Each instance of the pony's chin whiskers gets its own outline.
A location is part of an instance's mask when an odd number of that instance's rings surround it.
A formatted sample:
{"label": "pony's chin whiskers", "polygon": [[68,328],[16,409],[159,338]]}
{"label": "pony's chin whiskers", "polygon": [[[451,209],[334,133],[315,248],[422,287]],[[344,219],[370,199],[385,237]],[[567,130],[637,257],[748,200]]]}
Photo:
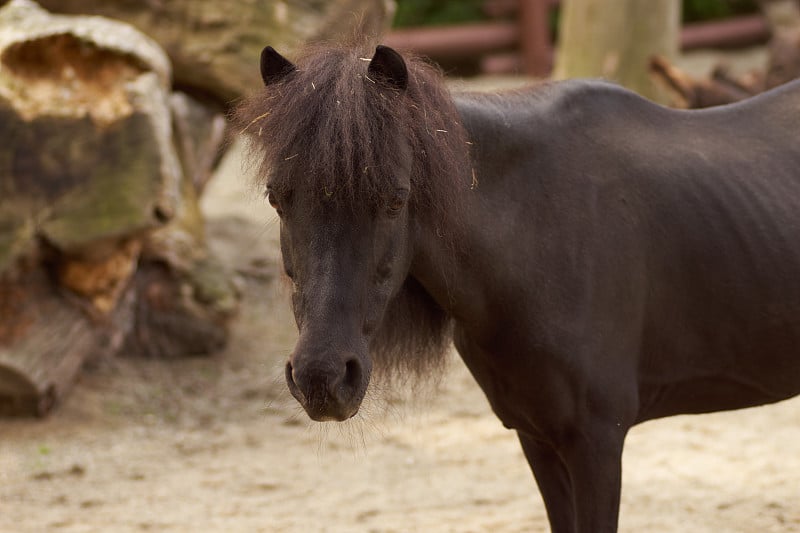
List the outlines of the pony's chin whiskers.
{"label": "pony's chin whiskers", "polygon": [[351,452],[355,456],[364,455],[369,445],[371,431],[365,429],[364,420],[357,415],[343,422],[314,422],[302,411],[302,416],[308,422],[305,426],[305,432],[316,445],[316,453],[321,460],[333,453]]}
{"label": "pony's chin whiskers", "polygon": [[266,372],[269,377],[266,384],[264,392],[265,400],[261,410],[264,415],[292,413],[283,421],[288,423],[288,425],[296,425],[301,420],[300,415],[306,416],[304,411],[291,394],[286,386],[283,362],[289,353],[282,353],[281,362],[270,364],[264,363],[264,368],[271,368]]}
{"label": "pony's chin whiskers", "polygon": [[356,415],[344,421],[338,422],[312,422],[299,404],[295,401],[295,413],[290,424],[303,427],[310,440],[315,441],[317,455],[321,458],[333,453],[350,453],[357,457],[365,455],[371,444],[389,438],[393,426],[405,416],[403,406],[405,402],[397,400],[397,396],[387,396],[385,391],[371,386]]}

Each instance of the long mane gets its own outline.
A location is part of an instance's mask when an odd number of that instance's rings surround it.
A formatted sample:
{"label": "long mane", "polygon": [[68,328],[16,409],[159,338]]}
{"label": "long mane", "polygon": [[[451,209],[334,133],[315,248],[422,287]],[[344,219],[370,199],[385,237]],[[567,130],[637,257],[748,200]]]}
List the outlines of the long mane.
{"label": "long mane", "polygon": [[[370,78],[367,70],[374,47],[316,45],[303,50],[294,59],[297,70],[241,102],[233,112],[233,127],[249,137],[258,162],[258,186],[286,190],[301,189],[317,196],[349,203],[353,209],[370,209],[390,184],[391,173],[406,163],[397,149],[397,138],[405,138],[412,151],[410,213],[414,220],[442,236],[443,245],[449,245],[445,229],[455,216],[456,190],[469,188],[472,181],[468,138],[439,70],[418,58],[405,56],[409,77],[407,90],[400,91],[381,81]],[[402,375],[406,370],[421,375],[441,364],[450,340],[450,318],[415,280],[409,277],[398,295],[389,305],[381,329],[374,338],[371,348],[378,373]]]}

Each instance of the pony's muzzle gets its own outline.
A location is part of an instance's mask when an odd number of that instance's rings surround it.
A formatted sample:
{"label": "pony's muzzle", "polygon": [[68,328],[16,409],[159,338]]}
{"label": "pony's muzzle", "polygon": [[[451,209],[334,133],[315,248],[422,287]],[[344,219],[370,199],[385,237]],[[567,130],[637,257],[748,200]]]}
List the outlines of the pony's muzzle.
{"label": "pony's muzzle", "polygon": [[318,358],[314,359],[299,357],[295,354],[286,365],[285,372],[287,384],[291,393],[303,407],[311,419],[318,421],[344,421],[357,413],[366,391],[370,372],[369,363],[365,364],[355,356],[344,358]]}

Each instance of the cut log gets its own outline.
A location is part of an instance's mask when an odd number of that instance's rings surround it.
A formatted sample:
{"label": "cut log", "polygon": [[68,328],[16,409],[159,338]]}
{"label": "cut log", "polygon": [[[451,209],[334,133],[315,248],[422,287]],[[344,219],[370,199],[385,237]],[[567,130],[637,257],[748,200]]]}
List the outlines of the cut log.
{"label": "cut log", "polygon": [[168,60],[155,43],[126,24],[93,17],[52,16],[26,0],[14,0],[0,10],[0,136],[4,141],[0,151],[0,273],[30,252],[40,238],[66,253],[99,257],[115,253],[118,240],[165,225],[176,209],[181,170],[173,144],[168,98],[170,82]]}
{"label": "cut log", "polygon": [[214,0],[180,0],[137,2],[113,2],[105,0],[40,0],[43,7],[58,13],[99,15],[128,22],[157,41],[167,52],[173,64],[176,87],[200,91],[215,98],[222,105],[259,87],[261,83],[257,68],[260,51],[268,44],[286,53],[308,41],[337,40],[355,35],[378,36],[388,27],[394,12],[394,0],[286,0],[282,1],[264,0],[221,2]]}
{"label": "cut log", "polygon": [[160,262],[143,262],[137,271],[135,281],[135,292],[137,296],[131,334],[127,336],[120,354],[159,358],[172,358],[205,355],[219,351],[225,346],[228,336],[228,322],[237,309],[238,294],[233,290],[228,273],[212,260],[197,263],[185,272],[179,272]]}
{"label": "cut log", "polygon": [[106,333],[75,305],[55,290],[42,269],[27,274],[24,280],[0,281],[0,415],[42,416],[48,413],[70,388],[85,360],[92,355]]}
{"label": "cut log", "polygon": [[651,76],[670,91],[674,98],[673,106],[683,108],[700,108],[726,104],[738,101],[753,95],[740,84],[731,80],[724,70],[718,68],[716,77],[708,79],[695,79],[670,63],[663,56],[656,56],[651,59],[649,66]]}

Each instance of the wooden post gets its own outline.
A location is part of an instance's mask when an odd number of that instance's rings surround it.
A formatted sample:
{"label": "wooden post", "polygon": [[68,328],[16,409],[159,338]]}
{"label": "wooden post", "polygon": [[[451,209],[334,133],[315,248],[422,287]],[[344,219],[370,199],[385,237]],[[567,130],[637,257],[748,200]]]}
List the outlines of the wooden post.
{"label": "wooden post", "polygon": [[520,41],[522,56],[522,66],[525,73],[532,76],[545,77],[549,75],[551,68],[552,49],[550,41],[550,34],[548,25],[549,11],[552,2],[548,0],[519,0]]}

